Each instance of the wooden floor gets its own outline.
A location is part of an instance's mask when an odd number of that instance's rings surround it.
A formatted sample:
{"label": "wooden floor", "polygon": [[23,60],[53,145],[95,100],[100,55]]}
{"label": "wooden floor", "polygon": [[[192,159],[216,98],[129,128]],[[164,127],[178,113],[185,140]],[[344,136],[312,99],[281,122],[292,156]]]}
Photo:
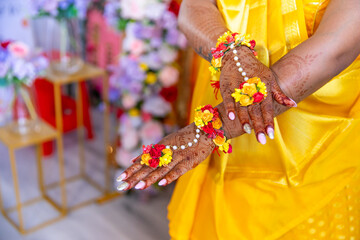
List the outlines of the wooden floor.
{"label": "wooden floor", "polygon": [[[163,191],[148,199],[138,193],[128,196],[118,198],[100,205],[92,204],[72,212],[65,218],[43,229],[24,236],[19,234],[0,214],[0,240],[116,240],[162,240],[169,239],[168,232],[168,222],[166,218],[167,210],[167,205],[170,199],[172,185]],[[40,196],[38,188],[35,154],[34,148],[31,147],[17,151],[16,156],[21,189],[21,197],[23,201]],[[93,122],[96,138],[86,143],[87,173],[93,177],[98,183],[103,183],[103,163],[102,118],[98,111],[93,111]],[[14,206],[15,202],[10,164],[6,147],[0,144],[0,180],[4,207]],[[75,132],[64,135],[64,139],[66,174],[67,178],[76,175],[79,170],[77,144],[77,136]],[[30,227],[44,220],[56,216],[56,212],[44,201],[24,209],[26,226]],[[101,194],[81,180],[67,185],[69,206],[84,200],[99,196]],[[54,156],[44,159],[43,163],[44,167],[45,181],[49,183],[56,181],[58,177],[56,153]],[[56,188],[50,195],[57,197]],[[12,216],[16,220],[16,215]]]}

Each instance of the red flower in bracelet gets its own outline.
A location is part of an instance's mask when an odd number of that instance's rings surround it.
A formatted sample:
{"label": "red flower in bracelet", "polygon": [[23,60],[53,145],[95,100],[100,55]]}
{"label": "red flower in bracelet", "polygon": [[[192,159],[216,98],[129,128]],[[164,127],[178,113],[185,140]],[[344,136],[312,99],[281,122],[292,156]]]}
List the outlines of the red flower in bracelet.
{"label": "red flower in bracelet", "polygon": [[195,117],[194,121],[196,126],[207,134],[207,137],[211,138],[216,145],[215,151],[218,149],[226,153],[232,153],[232,147],[231,145],[224,135],[224,131],[222,128],[222,123],[220,119],[218,109],[214,108],[210,105],[205,106],[196,108],[195,111]]}
{"label": "red flower in bracelet", "polygon": [[151,167],[154,168],[160,167],[169,164],[172,160],[172,155],[173,153],[171,149],[165,147],[165,145],[153,144],[147,146],[143,146],[143,154],[141,157],[141,164],[143,164]]}

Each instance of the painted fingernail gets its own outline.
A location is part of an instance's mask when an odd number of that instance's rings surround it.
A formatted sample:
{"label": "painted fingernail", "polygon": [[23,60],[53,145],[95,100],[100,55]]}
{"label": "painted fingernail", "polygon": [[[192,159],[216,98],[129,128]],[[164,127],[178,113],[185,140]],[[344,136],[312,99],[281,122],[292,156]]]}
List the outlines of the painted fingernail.
{"label": "painted fingernail", "polygon": [[245,124],[244,124],[243,128],[246,133],[251,134],[251,126],[247,123]]}
{"label": "painted fingernail", "polygon": [[121,174],[116,180],[118,182],[120,182],[125,179],[127,174],[125,172]]}
{"label": "painted fingernail", "polygon": [[293,108],[294,107],[297,107],[297,104],[293,99],[289,98],[294,104]]}
{"label": "painted fingernail", "polygon": [[229,112],[228,116],[230,120],[235,120],[235,116],[234,112]]}
{"label": "painted fingernail", "polygon": [[128,188],[129,184],[130,183],[125,182],[121,182],[119,186],[117,188],[118,191],[123,191]]}
{"label": "painted fingernail", "polygon": [[158,184],[160,186],[162,186],[166,185],[167,181],[166,179],[162,179]]}
{"label": "painted fingernail", "polygon": [[258,137],[258,141],[262,144],[264,144],[262,145],[266,144],[266,137],[264,133],[259,133],[257,139]]}
{"label": "painted fingernail", "polygon": [[270,139],[274,139],[274,129],[272,127],[268,127],[267,129],[267,133]]}
{"label": "painted fingernail", "polygon": [[135,187],[135,189],[143,189],[145,186],[145,182],[144,181],[140,181]]}

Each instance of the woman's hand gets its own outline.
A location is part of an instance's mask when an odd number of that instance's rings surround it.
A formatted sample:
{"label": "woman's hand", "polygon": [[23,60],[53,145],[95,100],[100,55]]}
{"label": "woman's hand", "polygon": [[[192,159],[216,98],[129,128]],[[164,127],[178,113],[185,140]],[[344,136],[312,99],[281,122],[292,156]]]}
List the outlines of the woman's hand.
{"label": "woman's hand", "polygon": [[[230,50],[223,58],[223,65],[220,78],[220,90],[227,115],[230,120],[235,120],[237,113],[244,131],[250,134],[253,126],[258,141],[264,145],[266,142],[265,132],[272,140],[274,137],[274,117],[273,100],[287,107],[295,107],[296,103],[282,92],[276,80],[276,77],[274,73],[257,59],[249,48],[245,46],[238,46],[236,49],[236,55]],[[231,95],[235,90],[235,88],[239,88],[240,83],[245,82],[244,77],[251,78],[256,77],[260,78],[262,82],[264,82],[267,88],[268,95],[261,103],[251,105],[247,107],[242,107],[238,102],[237,104]],[[239,58],[238,62],[242,65],[238,67],[234,59],[235,55]],[[239,68],[242,68],[246,75],[244,76],[239,72]]]}
{"label": "woman's hand", "polygon": [[[196,128],[195,124],[191,124],[176,132],[167,136],[157,144],[176,146],[187,145],[186,149],[182,150],[182,149],[173,150],[173,158],[169,165],[155,168],[140,164],[141,156],[137,157],[134,161],[134,163],[119,176],[118,181],[122,181],[118,187],[118,190],[128,190],[134,187],[137,189],[145,189],[159,180],[159,185],[164,186],[172,182],[196,166],[210,155],[215,147],[215,145],[211,139],[205,136],[203,132],[199,133],[200,137],[197,142],[194,142],[196,132]],[[193,143],[191,147],[187,146],[189,142]]]}

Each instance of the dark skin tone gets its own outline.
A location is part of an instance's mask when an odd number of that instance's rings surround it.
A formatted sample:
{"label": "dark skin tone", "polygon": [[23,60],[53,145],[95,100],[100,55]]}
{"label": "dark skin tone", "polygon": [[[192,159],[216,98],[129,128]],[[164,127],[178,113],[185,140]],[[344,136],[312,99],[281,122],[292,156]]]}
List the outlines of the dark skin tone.
{"label": "dark skin tone", "polygon": [[[276,63],[268,70],[263,70],[264,67],[255,68],[254,73],[258,70],[258,75],[265,71],[264,78],[274,79],[286,95],[299,102],[319,89],[353,62],[360,53],[360,32],[357,28],[360,24],[360,2],[356,0],[332,0],[329,5],[318,29],[313,36],[292,50]],[[162,179],[163,186],[172,182],[205,159],[212,151],[215,146],[202,132],[200,142],[185,150],[174,151],[173,162],[166,167],[154,169],[140,164],[140,156],[135,160],[134,164],[127,169],[119,178],[124,181],[120,184],[121,190],[127,190],[137,185],[138,189],[143,189]],[[180,16],[180,23],[188,38],[191,34],[190,28],[197,33],[190,42],[194,49],[198,49],[200,55],[207,57],[211,47],[216,44],[216,39],[225,32],[224,23],[214,3],[209,0],[184,0]],[[244,134],[241,106],[234,104],[234,110],[239,116],[232,121],[228,117],[228,110],[226,102],[217,105],[224,128],[226,136],[230,139]],[[196,126],[191,124],[186,127],[164,138],[160,143],[167,145],[181,145],[194,138]],[[264,110],[273,112],[275,117],[290,108],[276,102],[274,94],[267,97],[272,100],[272,110]],[[212,25],[206,24],[202,19],[212,19],[216,22]],[[225,82],[233,81],[238,83],[238,79],[229,75]],[[203,31],[201,26],[211,26]],[[195,13],[200,8],[206,9]],[[264,111],[260,116],[264,119]],[[222,92],[223,99],[226,93]],[[202,17],[196,17],[201,13]],[[249,68],[252,62],[248,62]],[[267,76],[270,72],[272,76]]]}

